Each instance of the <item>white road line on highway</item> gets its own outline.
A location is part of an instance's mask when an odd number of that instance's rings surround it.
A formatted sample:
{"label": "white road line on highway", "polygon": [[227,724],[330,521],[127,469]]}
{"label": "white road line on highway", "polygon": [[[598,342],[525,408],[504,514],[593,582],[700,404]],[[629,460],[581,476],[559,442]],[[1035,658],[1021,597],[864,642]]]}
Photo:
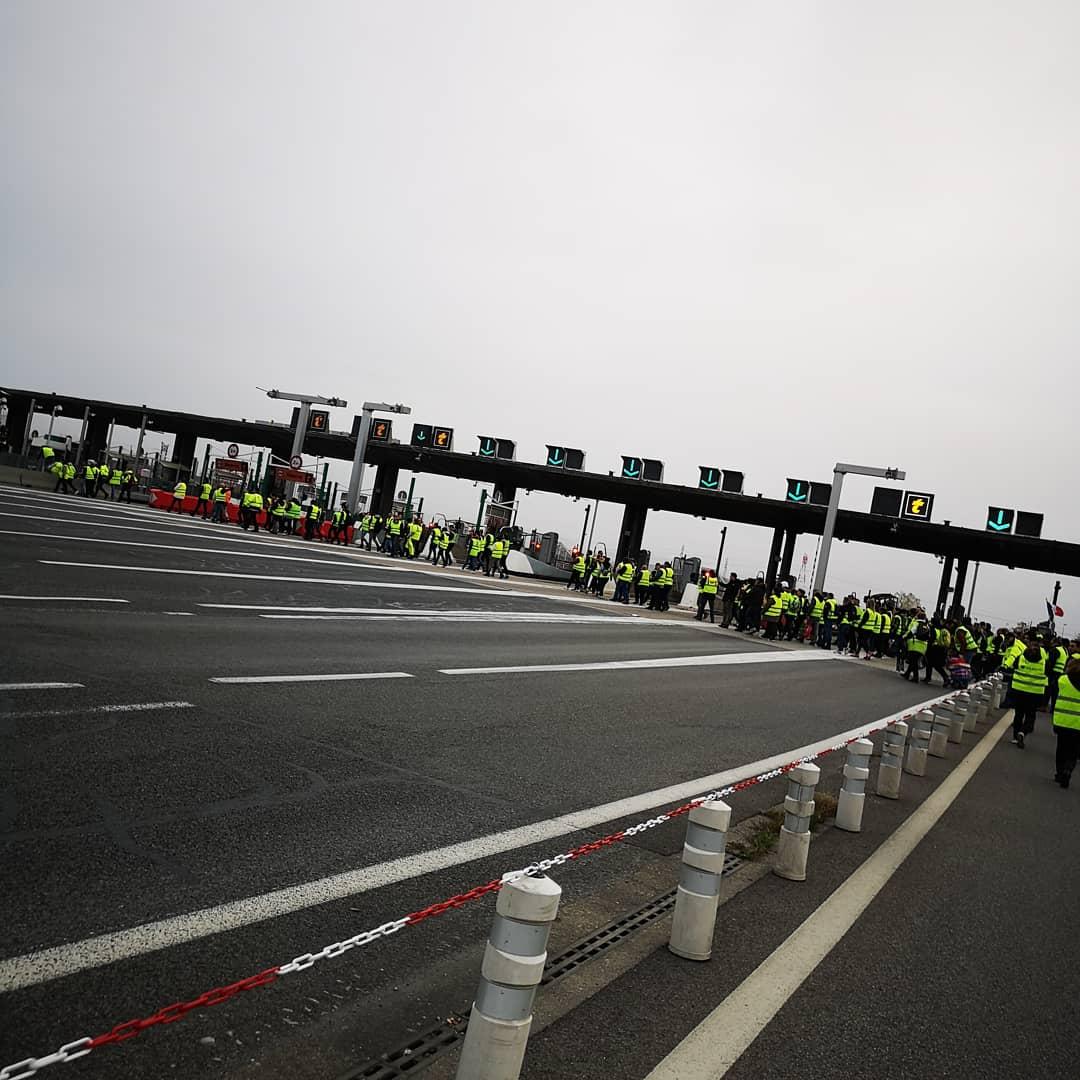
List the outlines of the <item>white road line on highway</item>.
{"label": "white road line on highway", "polygon": [[945,700],[948,695],[941,695],[851,730],[763,760],[545,820],[384,862],[115,932],[0,960],[0,994],[228,931],[477,860],[520,849],[672,805],[777,768],[864,734],[868,729],[897,720]]}
{"label": "white road line on highway", "polygon": [[[55,521],[71,527],[79,525],[95,528],[145,532],[188,540],[222,542],[272,548],[279,552],[293,541],[283,538],[276,540],[258,540],[247,534],[235,535],[233,526],[204,528],[194,524],[179,522],[158,526],[120,524],[75,516],[60,518],[34,514],[32,522]],[[324,545],[318,548],[312,546],[302,547],[297,542],[297,550],[322,551],[335,551],[334,559],[311,558],[300,555],[262,555],[256,552],[227,551],[223,553],[255,557],[286,559],[335,566],[362,566],[386,572],[416,573],[431,576],[441,576],[441,571],[403,564],[404,560],[390,560],[362,555],[348,548],[336,549]],[[125,544],[129,546],[155,546],[134,541],[110,541],[99,538],[77,537],[48,533],[33,533],[20,530],[0,530],[0,534],[45,537],[55,539],[78,540]],[[209,548],[189,548],[179,547],[176,549],[215,553],[222,553]],[[0,517],[13,517],[26,521],[26,515],[0,512]],[[102,516],[110,516],[114,511],[102,511]]]}
{"label": "white road line on highway", "polygon": [[97,603],[127,604],[131,602],[127,599],[92,597],[55,596],[0,594],[0,600],[30,601],[37,602],[74,602]]}
{"label": "white road line on highway", "polygon": [[297,674],[254,676],[211,677],[208,681],[212,683],[228,684],[279,683],[367,680],[413,678],[413,674],[402,672],[374,672],[370,673]]}
{"label": "white road line on highway", "polygon": [[[194,547],[182,545],[144,542],[49,533],[39,533],[0,529],[0,535],[8,535],[40,538],[52,541],[62,541],[112,545],[128,548],[139,548],[183,552],[196,555],[218,554],[236,558],[249,558],[279,561],[286,561],[335,567],[343,569],[369,569],[366,563],[361,567],[343,561],[312,558],[299,555],[276,554],[206,547]],[[390,571],[399,568],[379,565],[379,570]],[[410,572],[428,573],[434,576],[433,572],[409,568]],[[472,590],[489,592],[500,590]]]}
{"label": "white road line on highway", "polygon": [[163,615],[170,616],[180,616],[193,617],[195,613],[186,611],[167,610],[162,612]]}
{"label": "white road line on highway", "polygon": [[63,682],[28,682],[26,683],[10,683],[0,684],[0,691],[40,690],[47,689],[85,688],[84,684]]}
{"label": "white road line on highway", "polygon": [[159,702],[91,706],[76,709],[27,711],[12,713],[0,713],[1,719],[30,719],[85,715],[153,711],[172,709],[195,708],[194,704],[186,701],[167,701]]}
{"label": "white road line on highway", "polygon": [[[509,616],[501,613],[465,614],[446,612],[424,617],[399,614],[387,610],[379,614],[359,615],[277,614],[260,613],[257,617],[269,620],[312,621],[412,621],[455,622],[562,625],[588,625],[617,623],[626,626],[646,626],[651,625],[646,621],[637,622],[609,617],[574,616],[570,615],[557,616],[541,613],[521,613]],[[679,626],[674,623],[663,623],[664,626]]]}
{"label": "white road line on highway", "polygon": [[753,972],[668,1055],[648,1075],[647,1080],[720,1080],[842,938],[948,809],[1012,723],[1012,713],[1006,713],[953,770],[926,801]]}
{"label": "white road line on highway", "polygon": [[644,620],[631,616],[614,615],[606,616],[593,616],[572,612],[566,613],[546,612],[498,612],[487,609],[450,609],[446,608],[424,609],[385,606],[381,607],[314,606],[245,604],[199,603],[198,607],[211,609],[282,613],[304,613],[346,615],[376,615],[380,614],[423,617],[448,615],[463,616],[475,615],[480,616],[499,614],[511,616],[540,614],[553,619],[588,619],[622,623],[648,624],[650,620]]}
{"label": "white road line on highway", "polygon": [[559,664],[526,665],[446,669],[438,669],[442,675],[460,675],[547,672],[561,672],[638,669],[668,667],[718,666],[764,663],[774,664],[825,661],[838,659],[832,653],[821,653],[769,652],[731,653],[649,659]]}
{"label": "white road line on highway", "polygon": [[[203,578],[211,577],[304,584],[325,584],[338,586],[477,594],[488,596],[494,595],[489,589],[393,582],[376,582],[363,579],[336,578],[328,579],[307,577],[280,576],[218,571],[136,566],[117,564],[103,564],[43,559],[38,561],[44,565],[130,572],[193,576]],[[511,590],[501,590],[496,595],[517,597],[529,595]]]}

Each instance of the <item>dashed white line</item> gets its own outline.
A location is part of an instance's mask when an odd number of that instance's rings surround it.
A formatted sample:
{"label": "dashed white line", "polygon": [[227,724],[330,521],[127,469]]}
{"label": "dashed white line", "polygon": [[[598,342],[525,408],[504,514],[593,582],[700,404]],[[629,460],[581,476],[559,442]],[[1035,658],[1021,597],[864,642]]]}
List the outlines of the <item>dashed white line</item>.
{"label": "dashed white line", "polygon": [[81,716],[91,714],[103,714],[154,711],[169,709],[195,708],[193,703],[185,701],[166,701],[160,702],[91,706],[77,709],[28,711],[13,713],[0,713],[0,717],[7,719],[25,719],[48,718],[66,716]]}
{"label": "dashed white line", "polygon": [[127,604],[131,601],[124,599],[96,597],[54,596],[4,594],[0,594],[0,600],[7,600],[41,602],[70,602]]}
{"label": "dashed white line", "polygon": [[254,676],[240,676],[212,677],[208,681],[212,683],[230,684],[279,683],[368,680],[414,678],[411,674],[403,672],[376,672],[370,673],[293,674]]}
{"label": "dashed white line", "polygon": [[23,683],[12,683],[0,684],[0,691],[42,690],[47,689],[84,688],[84,684],[64,682],[25,682]]}

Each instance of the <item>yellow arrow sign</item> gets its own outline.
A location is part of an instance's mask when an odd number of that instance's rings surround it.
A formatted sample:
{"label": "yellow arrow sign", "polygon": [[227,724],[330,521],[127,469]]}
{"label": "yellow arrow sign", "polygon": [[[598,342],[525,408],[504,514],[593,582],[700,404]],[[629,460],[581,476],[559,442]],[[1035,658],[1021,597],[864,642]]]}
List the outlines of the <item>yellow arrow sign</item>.
{"label": "yellow arrow sign", "polygon": [[911,501],[909,512],[914,515],[920,514],[927,501],[921,498],[916,498]]}

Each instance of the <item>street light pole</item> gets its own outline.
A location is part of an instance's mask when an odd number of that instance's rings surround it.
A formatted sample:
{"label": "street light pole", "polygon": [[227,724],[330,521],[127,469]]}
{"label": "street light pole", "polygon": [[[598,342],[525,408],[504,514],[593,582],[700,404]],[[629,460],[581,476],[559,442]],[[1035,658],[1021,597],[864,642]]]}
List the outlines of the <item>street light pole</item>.
{"label": "street light pole", "polygon": [[878,468],[842,463],[837,463],[834,468],[834,474],[832,488],[821,545],[821,550],[813,587],[813,592],[820,592],[824,587],[831,545],[834,536],[842,486],[844,476],[848,474],[864,475],[893,479],[906,480],[906,472],[895,468]]}

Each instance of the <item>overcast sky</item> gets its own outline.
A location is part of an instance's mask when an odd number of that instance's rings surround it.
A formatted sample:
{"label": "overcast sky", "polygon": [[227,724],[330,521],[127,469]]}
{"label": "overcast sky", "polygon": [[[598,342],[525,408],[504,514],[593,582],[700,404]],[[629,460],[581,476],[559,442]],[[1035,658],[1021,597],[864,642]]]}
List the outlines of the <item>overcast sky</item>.
{"label": "overcast sky", "polygon": [[[744,470],[748,492],[782,497],[787,475],[827,481],[836,460],[905,467],[910,487],[936,493],[935,518],[981,528],[987,503],[1045,512],[1044,537],[1080,540],[1076,487],[1080,109],[1080,6],[1073,0],[870,3],[848,0],[750,5],[732,2],[473,3],[75,2],[8,0],[0,6],[0,319],[5,383],[235,416],[289,418],[254,386],[411,404],[415,419],[455,427],[457,450],[473,450],[478,432],[514,437],[522,460],[541,460],[547,441],[584,448],[587,468],[607,472],[625,452],[664,459],[667,481],[696,484],[699,463]],[[909,588],[932,603],[941,567],[933,558],[839,544],[829,580],[834,591]],[[1041,616],[1052,578],[983,567],[974,614],[997,621]],[[645,537],[657,557],[686,550],[713,563],[720,525],[656,513]],[[520,522],[577,538],[585,504],[539,495],[523,500]],[[418,477],[427,510],[474,514],[479,492],[470,484]],[[724,558],[741,574],[764,567],[771,533],[734,525]],[[1070,629],[1080,629],[1080,580],[1065,579],[1061,600]],[[602,505],[595,539],[615,545],[620,510]],[[843,505],[868,509],[873,480],[851,480]],[[816,537],[805,536],[796,551],[813,562]]]}

